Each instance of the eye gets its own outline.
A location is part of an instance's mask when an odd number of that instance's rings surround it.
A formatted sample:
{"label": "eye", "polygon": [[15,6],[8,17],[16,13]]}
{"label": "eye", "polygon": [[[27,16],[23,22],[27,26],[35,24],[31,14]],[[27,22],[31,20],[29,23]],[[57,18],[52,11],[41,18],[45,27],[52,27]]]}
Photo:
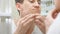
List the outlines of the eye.
{"label": "eye", "polygon": [[34,3],[34,0],[30,0],[31,3]]}
{"label": "eye", "polygon": [[40,0],[38,3],[39,4],[41,4]]}
{"label": "eye", "polygon": [[41,4],[41,0],[38,0],[38,4]]}

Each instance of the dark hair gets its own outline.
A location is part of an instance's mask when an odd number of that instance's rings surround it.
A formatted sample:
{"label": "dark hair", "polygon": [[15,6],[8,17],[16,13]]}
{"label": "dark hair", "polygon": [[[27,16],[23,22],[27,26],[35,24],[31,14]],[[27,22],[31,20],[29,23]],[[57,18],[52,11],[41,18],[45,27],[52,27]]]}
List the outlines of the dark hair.
{"label": "dark hair", "polygon": [[[15,3],[23,3],[24,0],[15,0]],[[18,10],[19,15],[20,15],[20,11]]]}
{"label": "dark hair", "polygon": [[23,3],[24,0],[15,0],[16,4],[17,2],[22,3]]}

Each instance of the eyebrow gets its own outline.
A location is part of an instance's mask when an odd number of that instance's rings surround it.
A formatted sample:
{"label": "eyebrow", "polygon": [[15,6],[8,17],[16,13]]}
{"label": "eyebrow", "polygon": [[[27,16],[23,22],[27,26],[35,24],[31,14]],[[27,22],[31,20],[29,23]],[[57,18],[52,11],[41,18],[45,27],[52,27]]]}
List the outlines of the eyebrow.
{"label": "eyebrow", "polygon": [[35,1],[33,0],[28,0],[31,1]]}
{"label": "eyebrow", "polygon": [[[37,0],[37,2],[41,2],[41,0]],[[29,1],[31,0],[29,0],[27,0]],[[32,0],[33,1],[35,0]]]}
{"label": "eyebrow", "polygon": [[[38,0],[36,1],[40,1],[42,0]],[[31,0],[29,0],[29,1],[30,1]]]}
{"label": "eyebrow", "polygon": [[37,0],[40,1],[42,0]]}

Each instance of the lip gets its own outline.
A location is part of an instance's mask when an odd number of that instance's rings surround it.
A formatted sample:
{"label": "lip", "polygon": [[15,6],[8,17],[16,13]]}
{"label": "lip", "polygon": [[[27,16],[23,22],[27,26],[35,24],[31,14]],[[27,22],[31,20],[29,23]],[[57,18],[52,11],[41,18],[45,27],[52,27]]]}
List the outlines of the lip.
{"label": "lip", "polygon": [[37,11],[41,9],[38,8],[35,8],[31,10],[37,10]]}
{"label": "lip", "polygon": [[35,11],[33,12],[36,13],[40,13],[40,10],[36,8],[35,8],[31,10]]}

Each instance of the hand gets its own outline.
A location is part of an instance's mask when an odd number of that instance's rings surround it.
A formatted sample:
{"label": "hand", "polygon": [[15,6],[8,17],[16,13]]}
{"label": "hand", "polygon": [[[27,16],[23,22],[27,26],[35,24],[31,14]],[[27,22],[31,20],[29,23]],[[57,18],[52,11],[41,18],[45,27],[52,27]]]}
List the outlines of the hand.
{"label": "hand", "polygon": [[40,15],[38,17],[37,15],[35,22],[36,24],[43,33],[45,34],[46,30],[45,32],[46,28],[45,30],[45,25],[44,20],[45,22],[45,17],[44,17]]}
{"label": "hand", "polygon": [[24,17],[19,20],[18,20],[17,24],[17,28],[16,29],[15,34],[26,34],[26,33],[30,27],[33,29],[33,27],[31,27],[34,22],[34,18],[36,15],[31,14],[29,15],[28,15]]}

